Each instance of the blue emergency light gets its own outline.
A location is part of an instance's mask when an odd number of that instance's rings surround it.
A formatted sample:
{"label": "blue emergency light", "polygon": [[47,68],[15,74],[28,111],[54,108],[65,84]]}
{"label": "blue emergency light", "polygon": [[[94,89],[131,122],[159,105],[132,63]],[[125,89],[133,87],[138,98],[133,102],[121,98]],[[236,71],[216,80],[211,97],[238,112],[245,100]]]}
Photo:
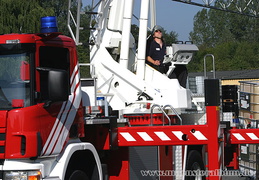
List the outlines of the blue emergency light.
{"label": "blue emergency light", "polygon": [[58,32],[57,23],[56,17],[54,16],[49,16],[45,17],[41,17],[41,33],[47,33]]}

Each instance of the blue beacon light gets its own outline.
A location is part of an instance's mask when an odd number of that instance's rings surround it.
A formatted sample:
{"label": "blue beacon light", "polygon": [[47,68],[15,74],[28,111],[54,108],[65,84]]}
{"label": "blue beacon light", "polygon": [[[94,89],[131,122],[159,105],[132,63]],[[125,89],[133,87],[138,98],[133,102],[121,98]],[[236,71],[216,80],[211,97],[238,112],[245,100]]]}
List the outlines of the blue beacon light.
{"label": "blue beacon light", "polygon": [[55,16],[48,16],[46,17],[41,17],[41,31],[39,32],[43,33],[47,33],[58,32],[57,21]]}

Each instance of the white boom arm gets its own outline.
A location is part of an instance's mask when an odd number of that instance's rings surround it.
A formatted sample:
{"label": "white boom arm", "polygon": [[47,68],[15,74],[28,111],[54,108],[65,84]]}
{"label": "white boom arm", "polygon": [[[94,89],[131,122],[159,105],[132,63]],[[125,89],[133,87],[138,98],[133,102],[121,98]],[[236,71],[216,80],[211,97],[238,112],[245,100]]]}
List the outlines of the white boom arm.
{"label": "white boom arm", "polygon": [[133,0],[112,0],[108,1],[103,0],[99,5],[96,30],[91,33],[91,40],[95,44],[91,46],[90,57],[92,68],[91,75],[97,78],[97,95],[106,97],[109,104],[115,110],[119,110],[124,113],[150,113],[150,109],[145,108],[147,103],[163,105],[170,105],[179,110],[182,108],[191,108],[191,94],[189,90],[180,86],[177,79],[170,79],[164,74],[162,74],[145,64],[145,58],[148,18],[148,12],[150,5],[149,0],[141,0],[138,47],[138,51],[136,52],[135,40],[130,32],[130,26],[132,14]]}

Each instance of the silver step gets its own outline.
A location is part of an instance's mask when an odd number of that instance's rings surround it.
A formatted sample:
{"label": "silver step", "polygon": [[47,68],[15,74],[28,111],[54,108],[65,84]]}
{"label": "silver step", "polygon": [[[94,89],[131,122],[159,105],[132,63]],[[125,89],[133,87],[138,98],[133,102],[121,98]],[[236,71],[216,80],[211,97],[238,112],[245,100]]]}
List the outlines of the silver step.
{"label": "silver step", "polygon": [[[91,118],[93,119],[89,119],[88,117],[85,117],[85,123],[86,125],[99,124],[109,124],[110,122],[109,118],[105,118],[95,119]],[[117,119],[117,123],[128,123],[128,120],[126,119]]]}

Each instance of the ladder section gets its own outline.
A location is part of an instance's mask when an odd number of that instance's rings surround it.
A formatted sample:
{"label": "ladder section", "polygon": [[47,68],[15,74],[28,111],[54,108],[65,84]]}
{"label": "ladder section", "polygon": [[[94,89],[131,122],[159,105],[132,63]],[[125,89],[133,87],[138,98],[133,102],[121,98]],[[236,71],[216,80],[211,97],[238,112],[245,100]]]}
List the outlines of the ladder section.
{"label": "ladder section", "polygon": [[[82,10],[82,0],[76,0],[76,2],[72,0],[69,0],[68,9],[68,17],[67,26],[71,35],[72,39],[75,41],[76,45],[82,45],[82,43],[80,41],[80,30],[83,30],[84,28],[80,26],[81,15],[83,14],[87,14],[90,15],[90,20],[89,29],[92,30],[98,29],[97,27],[98,27],[98,21],[97,19],[101,17],[103,15],[100,13],[92,11],[95,10],[97,7],[102,1],[103,0],[98,1],[96,4],[94,0],[92,0],[92,1],[90,9],[87,12],[83,11]],[[73,14],[73,9],[75,6],[76,5],[77,7],[77,12]],[[93,41],[88,43],[91,45],[95,44],[94,43]],[[97,26],[96,28],[93,26]]]}
{"label": "ladder section", "polygon": [[[68,11],[68,17],[67,26],[72,37],[76,44],[77,45],[81,45],[81,43],[79,43],[79,32],[82,28],[80,26],[80,14],[81,10],[82,6],[81,8],[82,1],[80,0],[76,1],[78,2],[77,5],[77,12],[76,17],[73,15],[72,10],[72,0],[69,0]],[[75,29],[75,33],[73,30],[73,27],[70,25],[74,25]]]}

